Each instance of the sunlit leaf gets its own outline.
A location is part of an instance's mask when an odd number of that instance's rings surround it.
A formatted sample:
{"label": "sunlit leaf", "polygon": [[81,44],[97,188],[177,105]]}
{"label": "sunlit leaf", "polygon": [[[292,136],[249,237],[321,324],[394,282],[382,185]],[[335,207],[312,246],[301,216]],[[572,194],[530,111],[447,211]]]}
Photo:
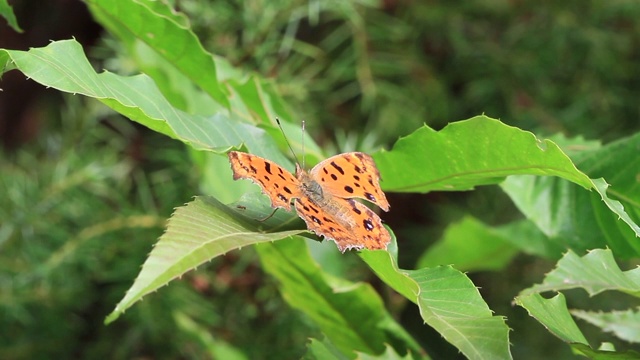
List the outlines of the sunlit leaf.
{"label": "sunlit leaf", "polygon": [[217,256],[223,255],[229,251],[258,243],[278,240],[301,232],[304,230],[294,230],[268,233],[258,231],[264,224],[239,214],[239,209],[234,210],[220,203],[213,198],[200,197],[183,207],[178,208],[169,220],[166,232],[162,236],[145,262],[140,273],[134,283],[112,313],[106,318],[106,323],[111,322],[121,315],[124,311],[144,296],[156,290],[176,278]]}
{"label": "sunlit leaf", "polygon": [[281,164],[288,164],[289,160],[279,150],[270,136],[262,129],[241,122],[226,113],[219,113],[211,116],[191,115],[173,108],[163,96],[150,78],[144,75],[126,77],[107,72],[97,74],[85,56],[80,44],[74,40],[53,42],[44,48],[35,48],[28,51],[0,50],[0,65],[6,70],[17,68],[28,77],[42,85],[73,94],[81,94],[98,100],[127,117],[165,135],[178,139],[198,149],[205,150],[224,151],[244,143],[251,153],[269,158]]}
{"label": "sunlit leaf", "polygon": [[478,116],[471,119],[450,124],[440,131],[436,131],[426,126],[399,140],[390,151],[382,151],[373,156],[383,176],[382,186],[385,191],[402,192],[416,192],[468,190],[480,185],[497,184],[507,176],[519,174],[558,176],[576,183],[587,189],[592,187],[590,179],[578,170],[557,145],[548,140],[539,140],[531,133],[505,124],[485,116]]}

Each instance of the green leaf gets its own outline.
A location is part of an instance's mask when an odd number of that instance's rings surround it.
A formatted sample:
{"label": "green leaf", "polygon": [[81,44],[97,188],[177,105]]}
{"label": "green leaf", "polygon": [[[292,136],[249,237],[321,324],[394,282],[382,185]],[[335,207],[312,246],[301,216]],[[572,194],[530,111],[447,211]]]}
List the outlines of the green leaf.
{"label": "green leaf", "polygon": [[[556,144],[549,140],[540,141],[533,134],[501,123],[485,116],[479,116],[471,119],[450,124],[438,132],[425,126],[397,142],[391,151],[376,153],[374,157],[384,180],[381,185],[385,191],[412,192],[467,190],[479,185],[499,183],[509,176],[502,184],[503,189],[509,194],[522,212],[536,223],[546,235],[574,247],[588,248],[601,247],[604,239],[619,254],[640,254],[640,242],[634,238],[640,236],[640,228],[619,201],[609,198],[606,193],[607,184],[603,179],[592,180],[580,172]],[[640,136],[636,136],[626,142],[624,155],[636,159],[630,152],[637,148]],[[587,189],[595,189],[598,195],[593,195],[559,179],[564,179]],[[631,199],[627,202],[632,205],[632,214],[636,213],[640,200]],[[514,176],[523,174],[553,176],[557,177],[534,177]],[[612,152],[606,148],[594,150],[598,155],[603,151]],[[634,179],[633,170],[628,170],[629,179]],[[596,226],[604,227],[602,231],[593,231]],[[606,232],[613,229],[613,233]]]}
{"label": "green leaf", "polygon": [[323,360],[327,359],[346,360],[350,358],[343,354],[331,343],[329,339],[325,337],[322,341],[312,338],[307,345],[307,351],[302,358],[304,360]]}
{"label": "green leaf", "polygon": [[[362,260],[366,262],[379,278],[397,292],[414,303],[418,304],[417,296],[421,290],[416,281],[409,276],[402,270],[397,267],[397,253],[393,251],[383,252],[385,251],[361,251],[358,254]],[[398,248],[394,237],[393,238],[389,248]]]}
{"label": "green leaf", "polygon": [[173,311],[173,317],[177,325],[182,333],[188,335],[192,338],[200,343],[206,350],[210,358],[214,359],[237,360],[246,360],[247,356],[238,349],[235,348],[223,341],[214,338],[210,332],[206,327],[199,324],[183,312]]}
{"label": "green leaf", "polygon": [[526,309],[530,316],[535,318],[553,334],[562,340],[568,343],[580,343],[589,345],[586,339],[571,316],[566,306],[566,301],[564,295],[560,293],[550,299],[546,299],[538,294],[519,295],[515,300],[516,304]]}
{"label": "green leaf", "polygon": [[482,298],[477,289],[468,277],[450,266],[441,266],[431,269],[427,268],[411,271],[406,271],[407,275],[416,281],[421,290],[418,299],[421,314],[426,323],[435,328],[448,341],[453,344],[470,359],[511,359],[509,348],[508,334],[509,330],[505,323],[505,319],[500,316],[493,316],[492,312]]}
{"label": "green leaf", "polygon": [[[524,213],[529,220],[533,221],[542,232],[554,241],[567,247],[580,251],[608,246],[618,255],[622,257],[632,257],[640,254],[640,244],[633,229],[637,227],[625,212],[621,204],[609,198],[606,193],[607,184],[601,179],[593,180],[596,192],[585,192],[582,188],[561,179],[547,177],[515,176],[507,179],[500,185],[503,189],[512,199],[520,211]],[[626,221],[620,221],[619,217]]]}
{"label": "green leaf", "polygon": [[619,338],[629,342],[640,343],[640,311],[636,310],[628,309],[624,311],[600,312],[577,310],[572,310],[571,314],[596,326],[605,331],[612,333]]}
{"label": "green leaf", "polygon": [[[634,220],[640,219],[640,192],[637,186],[637,169],[640,165],[637,155],[637,150],[640,145],[640,134],[635,135],[597,149],[573,154],[578,166],[594,176],[605,176],[613,182],[613,188],[608,191],[608,184],[602,179],[591,180],[596,193],[587,193],[578,186],[556,178],[549,178],[518,176],[510,177],[501,185],[521,211],[540,228],[540,230],[555,241],[576,250],[609,247],[619,256],[628,258],[640,255],[640,228]],[[619,200],[612,199],[609,195]]]}
{"label": "green leaf", "polygon": [[497,120],[482,116],[478,116],[471,119],[450,124],[440,131],[436,131],[426,126],[399,140],[390,151],[376,153],[374,157],[384,180],[381,184],[385,191],[402,192],[456,191],[473,189],[475,186],[500,183],[506,176],[520,174],[558,176],[576,183],[588,189],[592,187],[590,179],[578,170],[556,144],[548,140],[538,140],[532,133],[506,125]]}
{"label": "green leaf", "polygon": [[503,239],[524,252],[529,254],[541,256],[554,259],[559,259],[565,249],[559,242],[549,238],[532,222],[528,220],[521,220],[493,228],[491,232],[494,232]]}
{"label": "green leaf", "polygon": [[[188,19],[172,11],[165,2],[142,0],[87,0],[87,4],[94,15],[102,24],[127,44],[132,51],[149,51],[163,58],[224,107],[228,108],[229,104],[226,92],[219,82],[216,75],[216,64],[210,53],[206,52],[196,36],[188,27]],[[142,44],[146,45],[144,50],[135,48]],[[148,67],[153,67],[154,63],[147,63]]]}
{"label": "green leaf", "polygon": [[449,264],[461,271],[499,270],[504,268],[519,251],[514,246],[496,230],[487,226],[473,217],[467,216],[460,221],[449,226],[446,230],[444,236],[424,253],[418,261],[418,268]]}
{"label": "green leaf", "polygon": [[576,352],[592,359],[610,359],[614,360],[633,359],[640,359],[640,354],[634,351],[612,351],[596,350],[591,347],[571,316],[567,308],[565,299],[563,294],[560,293],[550,299],[546,299],[538,294],[520,295],[515,300],[516,304],[526,309],[529,314],[537,320],[544,326],[554,335],[570,345]]}
{"label": "green leaf", "polygon": [[583,288],[592,296],[607,290],[614,290],[623,292],[640,298],[640,267],[623,272],[618,266],[611,251],[607,249],[596,249],[581,258],[570,249],[558,263],[555,269],[546,275],[542,284],[538,284],[522,291],[521,296],[548,291],[554,291],[578,288]]}
{"label": "green leaf", "polygon": [[469,359],[511,359],[508,336],[509,330],[502,317],[494,316],[469,278],[450,266],[441,266],[434,268],[425,268],[417,270],[404,270],[398,269],[395,258],[390,253],[382,251],[361,251],[360,256],[383,281],[413,302],[418,304],[422,318],[427,324],[435,329],[449,342],[458,348]]}
{"label": "green leaf", "polygon": [[0,16],[2,16],[7,22],[12,29],[17,32],[22,33],[23,31],[19,26],[17,22],[17,20],[13,12],[12,7],[8,4],[7,0],[0,0]]}
{"label": "green leaf", "polygon": [[[105,321],[109,323],[113,321],[127,309],[144,296],[165,285],[170,281],[206,262],[231,250],[258,243],[274,241],[303,232],[305,230],[293,230],[268,233],[258,232],[259,228],[267,224],[247,218],[237,213],[242,210],[228,207],[209,197],[198,197],[192,202],[183,207],[178,208],[169,220],[167,229],[153,249],[133,285]],[[283,219],[276,219],[279,223]]]}
{"label": "green leaf", "polygon": [[97,99],[129,118],[163,134],[182,141],[200,150],[225,151],[232,147],[237,147],[244,143],[251,152],[257,155],[269,158],[284,166],[291,162],[279,151],[271,137],[263,130],[248,124],[241,123],[226,113],[219,113],[212,116],[191,115],[174,108],[169,103],[162,95],[151,79],[145,75],[126,77],[106,72],[99,74],[95,72],[86,58],[79,43],[74,40],[53,42],[44,48],[35,48],[27,51],[0,50],[0,60],[11,64],[7,69],[15,67],[27,76],[40,84],[73,94],[80,94]]}
{"label": "green leaf", "polygon": [[[315,321],[333,345],[349,358],[355,358],[354,350],[371,354],[381,354],[384,350],[384,344],[396,341],[384,329],[389,328],[387,324],[391,319],[378,295],[369,284],[352,282],[331,276],[321,270],[311,257],[305,243],[298,239],[255,246],[265,270],[278,279],[281,285],[281,291],[286,301],[293,307],[302,311]],[[401,347],[406,351],[409,344],[405,343]],[[398,326],[397,330],[404,331]]]}
{"label": "green leaf", "polygon": [[388,344],[384,353],[378,356],[372,356],[369,354],[362,353],[358,353],[358,359],[361,360],[411,360],[415,358],[410,355],[412,354],[407,354],[403,356],[399,354],[391,347]]}
{"label": "green leaf", "polygon": [[632,350],[624,351],[596,350],[592,348],[585,344],[575,343],[570,346],[579,354],[586,356],[591,359],[598,360],[636,360],[640,359],[640,353]]}
{"label": "green leaf", "polygon": [[633,213],[631,209],[635,209],[636,216],[640,210],[640,187],[638,187],[638,169],[640,169],[640,157],[637,156],[640,145],[640,132],[631,136],[610,143],[605,146],[597,148],[591,148],[586,151],[577,152],[572,158],[578,167],[592,178],[605,178],[613,187],[607,191],[615,198],[621,201],[630,209],[629,213]]}

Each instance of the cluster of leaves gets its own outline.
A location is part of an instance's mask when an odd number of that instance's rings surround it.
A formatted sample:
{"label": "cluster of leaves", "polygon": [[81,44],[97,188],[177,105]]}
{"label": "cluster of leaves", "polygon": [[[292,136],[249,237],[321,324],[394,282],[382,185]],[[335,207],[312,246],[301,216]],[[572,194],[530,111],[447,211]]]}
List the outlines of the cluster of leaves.
{"label": "cluster of leaves", "polygon": [[[279,213],[264,223],[253,220],[271,212],[252,185],[233,182],[224,153],[231,148],[240,148],[291,167],[282,150],[287,148],[272,121],[276,116],[285,120],[285,130],[299,154],[303,135],[307,162],[314,163],[326,155],[307,135],[301,134],[286,103],[271,82],[258,75],[249,75],[233,67],[229,61],[206,52],[184,17],[162,3],[142,0],[131,1],[91,0],[86,2],[95,18],[120,41],[145,74],[129,76],[95,72],[77,41],[60,41],[26,52],[5,49],[0,51],[0,63],[5,71],[17,69],[36,82],[61,91],[95,98],[117,112],[161,134],[183,142],[193,149],[194,162],[202,169],[201,187],[207,194],[176,210],[133,285],[107,319],[110,323],[145,296],[200,265],[236,249],[253,244],[264,270],[279,281],[281,294],[291,306],[305,313],[325,336],[312,339],[305,354],[310,358],[352,358],[366,354],[386,357],[428,358],[424,350],[384,307],[382,299],[367,283],[355,283],[326,271],[311,254],[315,247],[299,237],[306,234],[291,214]],[[383,177],[382,188],[389,193],[425,193],[435,191],[467,191],[481,185],[498,184],[520,211],[523,219],[492,228],[469,215],[449,228],[442,241],[425,254],[413,270],[398,267],[398,245],[394,242],[388,251],[362,251],[358,255],[382,281],[419,310],[421,319],[468,358],[512,358],[506,318],[494,315],[472,281],[459,270],[503,269],[510,259],[522,252],[545,258],[562,258],[541,284],[522,289],[514,301],[578,354],[593,357],[639,357],[638,352],[592,347],[573,320],[561,293],[547,300],[540,293],[584,288],[591,296],[605,291],[640,296],[638,270],[621,271],[614,259],[637,259],[640,254],[640,211],[637,184],[639,133],[604,146],[579,139],[538,140],[534,135],[483,115],[447,126],[438,132],[424,125],[398,141],[391,150],[372,153]],[[625,311],[593,312],[574,310],[574,314],[627,341],[640,342],[633,329],[640,316],[631,307]],[[346,11],[356,34],[366,32],[357,11]],[[198,326],[194,319],[183,313],[176,316],[184,327]],[[358,93],[376,100],[364,84]],[[358,71],[360,85],[371,75]],[[348,100],[348,88],[338,101]],[[332,12],[329,7],[318,9],[318,13]],[[253,195],[239,199],[250,188]],[[350,2],[347,9],[362,9]],[[300,13],[291,12],[291,18],[300,18]],[[607,180],[613,184],[613,191],[608,191]],[[360,42],[360,54],[368,54]],[[413,121],[425,121],[414,113]],[[481,92],[487,89],[479,85],[475,89]]]}

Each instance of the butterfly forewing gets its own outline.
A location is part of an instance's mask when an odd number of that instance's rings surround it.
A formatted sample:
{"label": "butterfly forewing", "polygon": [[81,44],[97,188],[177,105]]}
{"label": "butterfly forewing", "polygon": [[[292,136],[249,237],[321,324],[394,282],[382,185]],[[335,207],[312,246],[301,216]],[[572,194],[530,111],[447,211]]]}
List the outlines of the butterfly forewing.
{"label": "butterfly forewing", "polygon": [[323,161],[317,165],[310,171],[310,175],[319,182],[325,191],[335,196],[343,198],[352,198],[356,197],[364,199],[377,205],[385,211],[389,211],[389,204],[384,193],[379,186],[380,174],[372,158],[367,154],[356,152],[350,152],[333,156]]}
{"label": "butterfly forewing", "polygon": [[240,152],[230,151],[228,155],[234,175],[235,180],[242,178],[249,179],[258,184],[262,190],[271,200],[273,208],[281,207],[289,211],[291,210],[291,199],[300,197],[299,181],[289,172],[277,164],[271,161],[255,155]]}

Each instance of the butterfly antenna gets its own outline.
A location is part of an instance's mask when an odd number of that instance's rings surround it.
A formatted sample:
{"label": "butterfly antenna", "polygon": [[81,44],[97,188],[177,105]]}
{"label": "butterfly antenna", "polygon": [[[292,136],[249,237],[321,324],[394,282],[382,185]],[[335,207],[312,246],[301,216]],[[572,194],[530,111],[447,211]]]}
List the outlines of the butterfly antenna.
{"label": "butterfly antenna", "polygon": [[[279,127],[288,146],[297,164],[298,163],[299,163],[295,152],[294,151],[288,139],[280,122],[279,118],[276,117],[276,121]],[[303,157],[303,166],[304,164],[304,155]],[[304,128],[304,121],[303,123],[303,130]]]}
{"label": "butterfly antenna", "polygon": [[302,120],[302,137],[301,141],[302,153],[302,169],[305,169],[305,157],[306,159],[305,152],[304,140],[305,138],[305,122],[306,121]]}

